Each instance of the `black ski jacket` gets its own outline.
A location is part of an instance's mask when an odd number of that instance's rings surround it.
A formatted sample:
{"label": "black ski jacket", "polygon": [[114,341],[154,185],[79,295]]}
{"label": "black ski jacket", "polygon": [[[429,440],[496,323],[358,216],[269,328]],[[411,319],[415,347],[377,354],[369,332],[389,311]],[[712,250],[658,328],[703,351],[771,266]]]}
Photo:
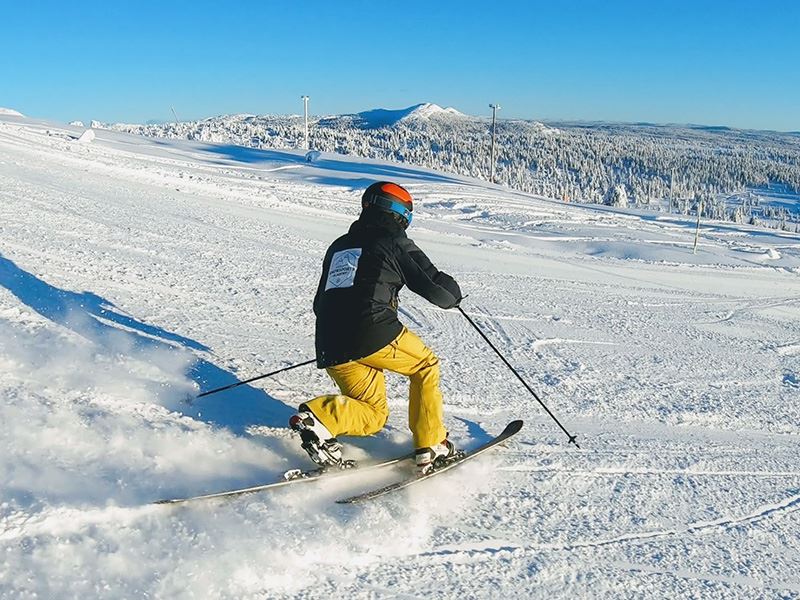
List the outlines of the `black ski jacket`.
{"label": "black ski jacket", "polygon": [[314,312],[316,316],[316,358],[318,367],[323,368],[363,358],[384,347],[399,335],[403,327],[397,316],[399,290],[404,286],[442,308],[452,308],[460,302],[462,296],[459,286],[452,277],[438,270],[406,234],[403,228],[389,213],[365,210],[360,218],[351,225],[349,232],[332,243],[324,258],[322,274],[314,301]]}

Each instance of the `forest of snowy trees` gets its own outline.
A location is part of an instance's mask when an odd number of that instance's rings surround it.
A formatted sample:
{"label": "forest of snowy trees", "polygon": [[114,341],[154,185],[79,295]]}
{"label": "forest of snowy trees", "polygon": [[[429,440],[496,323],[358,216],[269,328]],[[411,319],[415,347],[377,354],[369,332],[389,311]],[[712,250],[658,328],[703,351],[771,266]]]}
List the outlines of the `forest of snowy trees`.
{"label": "forest of snowy trees", "polygon": [[[602,203],[693,214],[700,206],[704,217],[762,225],[800,232],[800,135],[793,133],[761,132],[708,127],[612,124],[543,123],[533,121],[503,120],[497,122],[496,139],[497,147],[496,182],[515,189],[572,202]],[[491,124],[487,119],[469,117],[427,104],[400,111],[405,116],[392,122],[370,120],[374,112],[313,119],[310,123],[310,147],[317,150],[408,163],[488,180]],[[150,125],[115,125],[111,128],[149,136],[229,143],[258,148],[299,148],[304,142],[303,117],[234,115],[196,121]]]}

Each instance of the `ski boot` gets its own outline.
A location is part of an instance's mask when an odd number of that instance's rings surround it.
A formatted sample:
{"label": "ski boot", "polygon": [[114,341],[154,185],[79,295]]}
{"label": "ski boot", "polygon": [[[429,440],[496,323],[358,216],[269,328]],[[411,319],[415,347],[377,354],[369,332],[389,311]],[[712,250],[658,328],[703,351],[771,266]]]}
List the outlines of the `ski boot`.
{"label": "ski boot", "polygon": [[425,475],[442,466],[448,462],[448,460],[457,456],[457,452],[452,442],[445,438],[442,442],[431,447],[419,448],[415,450],[415,460],[417,473],[420,475]]}
{"label": "ski boot", "polygon": [[324,425],[309,411],[304,410],[301,406],[301,411],[289,418],[289,425],[291,429],[299,433],[302,441],[301,447],[307,452],[312,461],[324,469],[331,467],[347,468],[346,462],[342,458],[342,446]]}

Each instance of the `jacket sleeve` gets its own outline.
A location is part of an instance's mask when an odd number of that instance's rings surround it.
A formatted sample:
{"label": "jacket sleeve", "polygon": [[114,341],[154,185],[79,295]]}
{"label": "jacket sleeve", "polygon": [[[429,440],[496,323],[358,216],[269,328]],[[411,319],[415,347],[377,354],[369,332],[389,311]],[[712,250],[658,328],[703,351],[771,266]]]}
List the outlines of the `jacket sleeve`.
{"label": "jacket sleeve", "polygon": [[449,275],[438,270],[410,238],[403,238],[398,241],[399,250],[397,259],[403,279],[408,288],[439,307],[447,309],[457,306],[462,298],[461,290],[455,280]]}
{"label": "jacket sleeve", "polygon": [[322,294],[324,293],[324,287],[330,266],[331,255],[330,250],[326,254],[323,263],[322,271],[313,302],[313,311],[315,315],[319,315],[319,311]]}

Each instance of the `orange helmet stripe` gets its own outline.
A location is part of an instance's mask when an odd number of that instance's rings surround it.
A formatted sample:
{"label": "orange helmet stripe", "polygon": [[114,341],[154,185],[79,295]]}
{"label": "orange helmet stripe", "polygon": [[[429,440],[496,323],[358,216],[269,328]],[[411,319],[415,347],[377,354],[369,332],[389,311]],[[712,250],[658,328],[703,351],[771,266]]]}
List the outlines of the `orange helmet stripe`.
{"label": "orange helmet stripe", "polygon": [[396,184],[392,183],[386,183],[381,186],[381,190],[386,193],[396,198],[402,202],[409,204],[412,204],[412,198],[410,194],[407,190],[400,186]]}

